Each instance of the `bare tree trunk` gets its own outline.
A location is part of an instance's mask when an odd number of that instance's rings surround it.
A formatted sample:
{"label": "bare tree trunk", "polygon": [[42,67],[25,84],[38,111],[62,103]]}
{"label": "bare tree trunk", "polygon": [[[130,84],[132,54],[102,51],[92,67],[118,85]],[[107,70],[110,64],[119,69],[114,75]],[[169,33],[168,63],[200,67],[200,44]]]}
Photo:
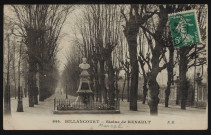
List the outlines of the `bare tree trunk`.
{"label": "bare tree trunk", "polygon": [[186,104],[188,92],[187,77],[186,78],[187,66],[188,63],[186,53],[188,48],[187,48],[188,46],[184,47],[182,47],[179,51],[179,57],[180,55],[179,64],[179,75],[180,85],[179,89],[180,87],[181,97],[181,109],[186,109]]}
{"label": "bare tree trunk", "polygon": [[148,104],[150,108],[150,115],[158,115],[158,106],[159,100],[158,96],[159,92],[159,86],[156,80],[157,75],[155,74],[157,73],[152,73],[152,74],[151,78],[152,77],[149,81],[149,93],[148,100]]}
{"label": "bare tree trunk", "polygon": [[[165,91],[165,107],[168,107],[169,97],[170,96],[170,86],[171,86],[171,82],[169,82],[169,79],[170,78],[168,74],[168,82],[167,82],[167,87]],[[169,73],[168,73],[169,74]]]}
{"label": "bare tree trunk", "polygon": [[114,105],[115,90],[114,83],[114,72],[115,72],[113,68],[111,55],[110,55],[107,61],[108,71],[108,76],[109,90],[109,99],[110,105]]}
{"label": "bare tree trunk", "polygon": [[46,98],[47,93],[47,89],[48,89],[46,85],[47,83],[47,77],[45,72],[44,71],[44,66],[39,66],[39,74],[40,72],[39,79],[40,88],[39,95],[39,101],[44,101]]}
{"label": "bare tree trunk", "polygon": [[94,73],[95,86],[95,90],[96,96],[95,94],[96,103],[99,99],[100,88],[99,83],[99,78],[97,74],[98,70],[97,66],[97,62],[95,61],[93,65],[94,70],[95,74]]}
{"label": "bare tree trunk", "polygon": [[131,74],[127,73],[127,102],[130,102],[130,75]]}
{"label": "bare tree trunk", "polygon": [[102,98],[103,97],[104,102],[107,102],[107,93],[106,95],[107,92],[105,88],[105,77],[104,73],[105,75],[104,70],[104,61],[100,61],[100,91],[101,89],[100,96],[100,101],[102,101],[101,97]]}
{"label": "bare tree trunk", "polygon": [[15,94],[15,100],[16,98],[16,80],[15,67],[15,45],[13,45],[13,59],[12,63],[13,71],[13,80],[15,87],[15,92],[14,90]]}
{"label": "bare tree trunk", "polygon": [[126,80],[126,74],[125,72],[125,77],[123,85],[122,96],[122,102],[123,100],[124,97],[123,96],[125,88]]}
{"label": "bare tree trunk", "polygon": [[142,104],[145,104],[146,100],[147,92],[148,91],[147,86],[147,81],[148,80],[144,79],[143,90],[143,99]]}
{"label": "bare tree trunk", "polygon": [[35,82],[34,86],[35,85],[33,92],[33,96],[34,104],[37,105],[38,105],[38,93],[37,80],[37,76],[36,76],[38,72],[37,71],[37,64],[35,65],[36,71],[34,77],[34,82],[35,80],[34,84]]}
{"label": "bare tree trunk", "polygon": [[35,105],[38,105],[38,93],[37,80],[37,76],[36,78],[37,72],[37,64],[35,64],[35,69],[36,69],[34,74],[33,77],[34,83],[33,96],[33,100]]}
{"label": "bare tree trunk", "polygon": [[[145,104],[147,93],[148,89],[147,88],[147,78],[146,73],[144,68],[144,64],[141,58],[139,56],[139,61],[142,71],[144,80],[143,87],[143,99],[142,104]],[[140,53],[142,53],[141,51]]]}
{"label": "bare tree trunk", "polygon": [[138,86],[138,82],[139,70],[137,56],[137,34],[139,30],[139,25],[137,23],[136,17],[132,14],[132,10],[137,11],[139,7],[137,5],[131,4],[130,11],[130,17],[128,21],[126,21],[126,25],[124,31],[123,31],[128,43],[129,51],[130,60],[131,70],[131,79],[130,96],[130,110],[137,111],[137,102]]}
{"label": "bare tree trunk", "polygon": [[36,74],[36,64],[32,56],[29,56],[29,72],[28,76],[29,74],[28,81],[28,91],[29,103],[29,107],[34,107],[34,93],[36,86],[36,82],[35,78]]}
{"label": "bare tree trunk", "polygon": [[156,44],[152,54],[153,54],[152,57],[151,61],[152,65],[152,68],[150,72],[149,71],[147,78],[148,76],[148,83],[149,87],[148,92],[148,103],[150,110],[150,114],[153,115],[158,115],[158,110],[159,96],[158,98],[159,92],[159,85],[156,79],[158,74],[160,71],[159,62],[159,58],[162,52],[162,49],[159,42],[156,41],[155,45]]}
{"label": "bare tree trunk", "polygon": [[34,90],[34,104],[37,105],[38,105],[38,87],[36,86]]}
{"label": "bare tree trunk", "polygon": [[7,82],[4,94],[4,110],[5,114],[11,114],[10,99],[10,45],[9,47],[10,42],[9,35],[8,36],[8,40],[7,38],[8,42],[8,55],[7,53],[8,57],[8,61],[7,66],[8,64],[7,69]]}
{"label": "bare tree trunk", "polygon": [[[137,32],[136,34],[134,33],[135,34],[130,34],[127,39],[129,47],[130,60],[131,68],[131,79],[130,96],[130,110],[137,111],[137,102],[138,86],[138,77],[139,73],[137,57]],[[133,31],[136,32],[136,30]]]}
{"label": "bare tree trunk", "polygon": [[95,83],[96,87],[95,85],[96,93],[96,101],[100,100],[99,99],[99,92],[100,94],[99,87],[100,89],[99,83],[98,76],[95,81],[96,85]]}
{"label": "bare tree trunk", "polygon": [[173,46],[169,48],[169,61],[167,65],[168,79],[167,83],[167,87],[165,91],[165,107],[168,107],[169,98],[171,90],[170,91],[171,87],[171,86],[173,79],[172,80],[173,74],[173,64],[174,50]]}
{"label": "bare tree trunk", "polygon": [[157,39],[155,39],[155,47],[151,49],[152,55],[151,63],[152,67],[151,66],[151,71],[149,72],[147,77],[149,86],[148,93],[148,103],[150,110],[150,115],[158,115],[158,110],[159,96],[158,98],[159,92],[159,85],[156,79],[159,72],[166,68],[166,65],[162,65],[164,66],[162,67],[159,66],[161,59],[159,58],[163,56],[161,55],[165,55],[163,50],[165,46],[164,47],[164,43],[166,42],[162,41],[162,34],[160,34],[165,32],[165,30],[166,24],[168,20],[168,14],[166,9],[161,5],[159,6],[160,12],[160,16],[157,28],[154,34],[155,35],[157,36]]}
{"label": "bare tree trunk", "polygon": [[6,115],[10,115],[11,113],[10,100],[10,85],[6,84],[5,88],[4,99],[4,112]]}
{"label": "bare tree trunk", "polygon": [[27,62],[25,58],[23,61],[24,75],[24,86],[23,93],[24,91],[23,95],[24,93],[24,97],[27,97],[27,91],[28,87],[27,78],[27,74],[28,70],[27,72],[28,67],[27,66]]}
{"label": "bare tree trunk", "polygon": [[[178,82],[177,84],[176,88],[177,86],[176,99],[176,105],[179,105],[180,95],[180,87]],[[178,81],[179,81],[179,80],[178,79]]]}
{"label": "bare tree trunk", "polygon": [[116,90],[116,99],[119,100],[119,92],[118,83],[119,71],[120,70],[116,69],[116,82],[115,80],[116,84],[116,88],[115,86]]}
{"label": "bare tree trunk", "polygon": [[20,78],[21,80],[20,75],[21,75],[20,68],[21,65],[20,65],[22,50],[22,41],[20,45],[19,55],[18,70],[18,101],[17,112],[23,112],[23,108],[22,95],[22,89],[20,85],[21,85],[20,82],[21,82]]}
{"label": "bare tree trunk", "polygon": [[16,81],[14,81],[15,89],[15,100],[16,98],[17,93],[16,95],[17,88],[15,87],[17,87],[16,85]]}

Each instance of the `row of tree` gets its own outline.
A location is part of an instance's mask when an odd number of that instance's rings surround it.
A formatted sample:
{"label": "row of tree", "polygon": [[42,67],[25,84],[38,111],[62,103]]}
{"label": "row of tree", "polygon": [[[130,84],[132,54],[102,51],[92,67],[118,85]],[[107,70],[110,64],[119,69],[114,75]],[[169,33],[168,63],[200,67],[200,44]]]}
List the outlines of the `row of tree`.
{"label": "row of tree", "polygon": [[[84,6],[83,15],[77,22],[82,22],[77,24],[77,30],[79,30],[75,32],[75,38],[72,40],[74,45],[68,55],[67,60],[67,65],[64,71],[64,76],[67,71],[69,71],[68,78],[71,80],[68,80],[72,88],[76,91],[77,89],[77,83],[73,81],[79,81],[75,78],[79,78],[78,66],[81,61],[81,57],[87,57],[88,62],[91,66],[90,70],[92,83],[91,86],[95,92],[97,101],[102,101],[107,102],[109,99],[112,102],[115,98],[115,93],[118,92],[117,88],[118,86],[116,80],[118,73],[120,69],[120,59],[122,59],[123,48],[114,48],[122,41],[123,37],[121,34],[122,29],[121,28],[121,21],[120,8],[116,5],[88,5]],[[108,86],[106,86],[105,81],[105,74],[108,74]],[[77,58],[75,57],[77,52]],[[66,76],[62,77],[66,79]],[[65,83],[69,83],[66,80]]]}
{"label": "row of tree", "polygon": [[[73,7],[72,5],[66,5],[68,6],[62,5],[11,5],[11,9],[13,10],[14,16],[10,17],[9,19],[12,26],[9,26],[8,29],[12,29],[10,36],[14,37],[15,39],[19,39],[21,43],[20,44],[24,46],[22,52],[26,55],[22,61],[24,61],[26,65],[21,68],[26,70],[25,84],[26,84],[28,89],[29,107],[34,107],[34,104],[38,104],[38,93],[39,95],[39,101],[43,101],[54,93],[57,83],[59,74],[58,69],[56,55],[58,51],[58,45],[60,37],[62,27],[69,13],[72,11]],[[11,44],[8,39],[7,43],[8,43],[8,60],[9,61],[9,57],[11,53],[11,48],[9,48],[12,44]],[[5,108],[5,112],[7,112],[6,110],[10,109],[10,106],[6,105]],[[39,74],[39,83],[36,78],[37,74]],[[9,93],[9,89],[5,89],[5,93]],[[7,86],[9,86],[10,81],[7,79]],[[7,66],[10,66],[9,62],[7,64]],[[16,46],[19,44],[15,43],[14,44]],[[38,84],[39,86],[39,94],[38,91]],[[10,39],[14,41],[16,40]],[[9,73],[9,67],[8,70]]]}
{"label": "row of tree", "polygon": [[[77,80],[79,72],[77,67],[82,57],[88,57],[88,63],[91,64],[92,86],[96,94],[96,99],[100,101],[114,100],[119,95],[118,91],[118,75],[120,70],[125,70],[128,85],[130,81],[130,90],[128,86],[128,92],[130,104],[130,110],[137,111],[138,81],[139,75],[142,74],[144,79],[143,90],[143,103],[145,103],[146,95],[148,95],[148,103],[150,110],[150,114],[154,115],[158,115],[159,91],[159,84],[157,80],[157,76],[162,70],[167,69],[168,75],[165,102],[165,106],[168,107],[168,103],[170,92],[170,87],[173,82],[174,74],[173,70],[177,63],[179,66],[179,76],[181,96],[181,109],[185,109],[186,105],[188,85],[186,85],[188,81],[186,76],[188,69],[194,66],[199,66],[205,64],[207,61],[199,62],[197,61],[199,54],[201,55],[205,52],[206,38],[206,24],[207,10],[205,5],[167,5],[154,5],[133,4],[129,5],[90,5],[82,6],[83,10],[82,17],[77,22],[77,27],[78,31],[75,32],[75,37],[72,41],[73,47],[67,58],[67,65],[64,71],[64,76],[68,72],[68,76],[70,85],[73,86],[75,91],[77,90],[77,83],[73,82]],[[174,49],[170,32],[170,26],[168,20],[168,14],[169,14],[192,9],[196,9],[197,13],[200,32],[202,41],[201,44],[182,47],[183,48]],[[106,87],[105,80],[105,74],[108,74],[108,87]]]}

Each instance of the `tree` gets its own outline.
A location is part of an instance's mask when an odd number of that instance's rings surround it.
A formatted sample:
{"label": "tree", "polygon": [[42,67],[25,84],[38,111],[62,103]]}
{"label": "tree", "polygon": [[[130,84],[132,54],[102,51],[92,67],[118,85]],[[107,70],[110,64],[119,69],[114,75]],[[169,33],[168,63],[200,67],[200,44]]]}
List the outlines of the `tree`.
{"label": "tree", "polygon": [[[125,73],[125,80],[127,80],[127,102],[131,101],[130,100],[130,77],[131,79],[130,75],[131,77],[131,72],[130,65],[129,61],[126,59],[125,63],[123,60],[122,63],[122,68],[124,69]],[[124,91],[124,88],[123,89]]]}
{"label": "tree", "polygon": [[20,44],[19,54],[18,69],[18,101],[17,112],[23,112],[23,108],[22,95],[22,90],[20,82],[21,71],[20,70],[22,55],[22,41]]}
{"label": "tree", "polygon": [[199,24],[199,28],[201,35],[201,44],[196,45],[192,45],[186,46],[179,48],[179,80],[180,84],[181,100],[181,109],[186,109],[186,105],[188,93],[188,87],[187,83],[188,83],[187,77],[186,75],[188,70],[192,67],[197,66],[201,66],[201,65],[206,63],[206,61],[205,61],[202,63],[196,63],[196,60],[199,56],[200,55],[206,52],[205,48],[206,46],[206,25],[207,9],[205,5],[186,5],[181,9],[185,10],[192,9],[198,9],[198,14],[197,12]]}
{"label": "tree", "polygon": [[[143,86],[143,99],[142,103],[145,104],[146,100],[147,93],[148,89],[147,87],[148,79],[147,81],[148,72],[146,68],[145,67],[146,62],[148,65],[150,60],[150,59],[149,55],[150,57],[150,52],[149,47],[146,43],[144,47],[144,39],[147,38],[148,43],[151,44],[152,38],[151,40],[151,36],[147,36],[146,32],[144,30],[144,34],[140,34],[142,33],[142,31],[138,32],[140,33],[139,36],[139,42],[140,48],[139,46],[140,50],[139,53],[138,60],[140,64],[143,76],[144,81]],[[147,53],[145,55],[145,50],[148,49]],[[149,68],[148,69],[149,71]]]}
{"label": "tree", "polygon": [[124,27],[124,31],[123,31],[128,43],[129,49],[130,60],[131,70],[131,80],[130,97],[130,110],[137,111],[137,100],[138,80],[139,70],[137,56],[137,35],[139,31],[139,27],[143,24],[150,18],[155,14],[155,12],[153,13],[143,15],[144,5],[141,5],[141,8],[139,8],[140,5],[131,4],[130,7],[129,15],[129,19],[128,20],[125,14],[123,9],[122,11],[122,15],[124,16],[126,23],[126,24]]}
{"label": "tree", "polygon": [[54,80],[56,79],[51,77],[53,77],[51,73],[53,72],[54,68],[55,58],[58,51],[58,44],[60,33],[65,21],[66,21],[68,15],[72,10],[73,5],[63,6],[56,5],[52,5],[47,7],[46,8],[46,13],[47,14],[42,17],[43,24],[45,24],[44,29],[40,38],[39,49],[40,47],[39,53],[40,51],[40,59],[41,59],[39,63],[40,83],[40,99],[38,100],[42,101],[51,95],[52,95],[55,88],[48,86],[53,86],[48,84]]}
{"label": "tree", "polygon": [[13,81],[15,86],[14,85],[15,89],[15,100],[16,98],[16,81],[17,83],[16,79],[17,81],[16,76],[16,66],[15,65],[16,59],[15,54],[16,56],[16,48],[14,43],[13,42],[12,51],[13,49],[12,55],[13,53],[12,63],[13,75],[12,79],[13,77]]}
{"label": "tree", "polygon": [[[148,46],[149,46],[151,54],[151,59],[150,61],[146,60],[141,54],[142,59],[146,62],[149,70],[147,78],[148,84],[149,86],[148,104],[150,108],[150,114],[153,115],[158,115],[158,106],[159,100],[158,96],[159,92],[159,85],[156,79],[159,72],[166,68],[167,64],[162,64],[164,65],[160,67],[160,63],[163,58],[164,57],[166,52],[166,48],[168,45],[168,41],[166,29],[167,29],[166,25],[167,25],[168,18],[168,14],[173,12],[175,8],[175,6],[173,5],[159,5],[154,7],[153,6],[150,8],[147,9],[151,9],[155,12],[157,7],[159,10],[159,12],[156,12],[157,16],[157,18],[152,18],[153,19],[151,25],[151,27],[146,27],[142,25],[139,27],[141,27],[143,31],[147,32],[153,39],[153,40],[151,38],[147,38]],[[157,19],[158,22],[156,26],[154,20]],[[154,33],[151,32],[153,29]],[[146,13],[150,11],[145,11]],[[152,41],[154,40],[154,45]],[[144,35],[147,37],[146,34]]]}
{"label": "tree", "polygon": [[[11,66],[10,64],[12,60],[12,55],[10,47],[11,47],[11,43],[10,39],[11,39],[14,28],[13,30],[13,24],[12,22],[7,20],[9,18],[6,18],[5,21],[4,29],[5,35],[4,39],[6,43],[4,45],[4,50],[8,49],[7,50],[7,52],[4,51],[4,60],[6,67],[5,66],[6,70],[6,84],[4,92],[4,112],[6,115],[10,115],[11,113],[10,94],[10,70],[11,72],[10,66]],[[7,47],[6,45],[7,42]],[[7,64],[6,62],[7,60]]]}
{"label": "tree", "polygon": [[12,5],[13,8],[15,13],[17,16],[17,20],[15,20],[16,27],[18,34],[15,35],[23,38],[23,42],[25,43],[27,47],[28,59],[29,67],[28,82],[29,90],[28,88],[29,102],[29,107],[34,107],[34,92],[36,88],[36,79],[35,81],[37,70],[37,60],[36,60],[38,56],[36,55],[38,54],[37,49],[37,44],[38,38],[40,34],[38,28],[38,24],[40,21],[35,18],[39,17],[35,14],[38,13],[38,9],[40,8],[36,8],[36,5],[32,6],[33,5],[24,5],[18,6]]}
{"label": "tree", "polygon": [[77,53],[81,58],[80,52],[79,53],[77,49],[74,45],[74,47],[70,48],[69,52],[66,53],[65,57],[67,61],[64,65],[65,66],[63,71],[62,74],[62,85],[64,90],[65,90],[67,86],[67,94],[69,94],[75,96],[78,94],[76,93],[78,89],[79,79],[80,79],[79,76],[80,72],[79,74],[79,69],[78,65],[80,64],[80,60],[77,56],[76,58],[75,55],[76,51]]}
{"label": "tree", "polygon": [[[77,45],[83,56],[87,57],[88,61],[91,65],[91,77],[95,82],[97,97],[97,101],[99,96],[100,101],[104,100],[106,103],[108,99],[107,95],[109,95],[109,100],[114,101],[115,91],[117,87],[115,89],[115,74],[116,64],[114,64],[114,57],[116,57],[114,52],[115,48],[119,44],[120,40],[119,34],[121,26],[120,23],[121,19],[120,15],[120,9],[115,5],[90,5],[86,7],[83,13],[83,18],[79,21],[83,23],[78,23],[79,33],[80,34],[76,34],[74,42]],[[105,73],[108,72],[108,78],[109,90],[106,89],[105,84]]]}
{"label": "tree", "polygon": [[168,49],[169,49],[169,60],[168,64],[166,59],[165,58],[164,56],[164,58],[167,65],[168,78],[167,83],[167,87],[165,91],[165,107],[168,107],[169,98],[171,90],[171,85],[173,82],[174,75],[173,70],[173,69],[175,66],[174,61],[173,63],[174,55],[174,49],[172,44]]}
{"label": "tree", "polygon": [[[147,28],[143,26],[141,26],[142,29],[152,36],[155,41],[155,47],[153,47],[150,40],[148,40],[149,45],[152,53],[151,64],[152,65],[148,65],[151,71],[149,73],[149,98],[148,103],[150,107],[150,113],[153,114],[157,115],[157,105],[159,101],[158,95],[159,93],[159,86],[156,80],[156,78],[159,72],[166,68],[168,64],[166,63],[161,67],[159,67],[159,64],[165,55],[166,50],[164,49],[169,46],[169,42],[168,44],[169,39],[167,35],[168,31],[164,30],[168,27],[166,27],[168,14],[171,13],[190,9],[191,6],[187,5],[168,5],[162,6],[164,5],[159,5],[159,10],[161,11],[157,13],[159,18],[157,27],[154,33],[153,33]],[[183,47],[181,51],[179,52],[180,54],[180,58],[179,62],[180,64],[181,62],[179,71],[181,71],[180,74],[180,89],[182,89],[182,107],[186,101],[187,93],[187,82],[186,77],[187,67],[188,61],[185,55],[188,55],[189,51],[191,50],[192,46],[186,46],[188,47]],[[189,57],[193,57],[194,55],[193,54],[188,56]],[[167,96],[170,94],[168,90],[167,91]],[[168,76],[172,78],[172,75]],[[162,33],[164,34],[159,34]]]}
{"label": "tree", "polygon": [[[37,98],[36,75],[37,72],[39,71],[40,75],[39,82],[40,80],[40,101],[42,101],[46,98],[50,96],[53,92],[52,88],[50,84],[53,80],[55,80],[50,72],[52,72],[54,68],[55,57],[57,52],[57,45],[61,29],[67,17],[71,10],[72,5],[27,5],[18,5],[16,6],[12,5],[13,9],[17,16],[17,20],[14,21],[17,27],[18,34],[15,35],[24,38],[23,42],[27,45],[29,69],[28,85],[29,87],[28,91],[29,97],[29,106],[32,107],[38,103]],[[39,65],[39,70],[38,69]],[[47,83],[47,88],[46,86]]]}

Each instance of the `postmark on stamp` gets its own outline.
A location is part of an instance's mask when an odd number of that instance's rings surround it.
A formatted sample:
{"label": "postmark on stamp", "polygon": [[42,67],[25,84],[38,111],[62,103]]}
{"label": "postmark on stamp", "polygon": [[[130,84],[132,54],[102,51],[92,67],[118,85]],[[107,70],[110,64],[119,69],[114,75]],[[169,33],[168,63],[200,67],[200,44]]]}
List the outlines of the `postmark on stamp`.
{"label": "postmark on stamp", "polygon": [[168,18],[170,22],[171,33],[174,47],[181,47],[183,46],[197,44],[201,42],[201,38],[200,33],[198,26],[196,15],[196,11],[194,10],[188,10],[190,11],[185,11],[177,13],[171,14],[169,14]]}

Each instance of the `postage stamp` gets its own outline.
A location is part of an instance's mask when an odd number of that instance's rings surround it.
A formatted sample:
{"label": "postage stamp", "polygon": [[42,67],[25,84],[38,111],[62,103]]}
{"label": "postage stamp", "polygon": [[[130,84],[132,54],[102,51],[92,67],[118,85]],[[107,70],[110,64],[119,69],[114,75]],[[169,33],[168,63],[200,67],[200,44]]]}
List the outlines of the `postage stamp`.
{"label": "postage stamp", "polygon": [[169,18],[171,31],[173,43],[174,47],[180,47],[188,45],[192,45],[195,44],[200,43],[201,39],[200,32],[198,26],[196,12],[196,10],[188,10],[190,11],[178,12],[180,13],[169,14]]}

